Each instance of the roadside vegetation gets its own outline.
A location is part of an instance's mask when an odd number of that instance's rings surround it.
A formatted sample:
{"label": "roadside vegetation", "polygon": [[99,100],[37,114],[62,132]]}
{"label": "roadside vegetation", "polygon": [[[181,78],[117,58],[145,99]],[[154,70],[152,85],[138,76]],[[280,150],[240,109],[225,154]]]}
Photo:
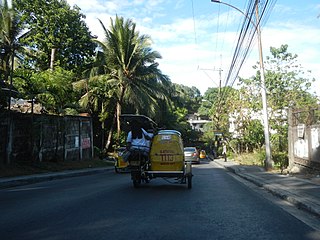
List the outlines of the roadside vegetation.
{"label": "roadside vegetation", "polygon": [[[158,61],[162,54],[152,49],[152,37],[138,32],[134,21],[118,16],[114,18],[97,20],[104,32],[104,41],[92,35],[84,21],[85,16],[77,6],[70,7],[65,0],[12,0],[10,7],[6,0],[0,4],[0,78],[1,88],[11,88],[19,93],[18,98],[26,99],[41,105],[47,114],[64,115],[77,115],[81,113],[87,113],[93,118],[95,154],[102,159],[119,146],[125,144],[125,135],[121,132],[119,120],[120,113],[132,113],[148,115],[161,127],[181,131],[185,145],[196,144],[210,152],[214,146],[221,152],[222,140],[228,143],[228,154],[239,157],[242,162],[252,159],[251,164],[262,164],[264,159],[264,139],[263,126],[258,115],[262,107],[260,73],[258,65],[253,66],[257,73],[247,80],[240,77],[238,86],[222,86],[218,88],[209,87],[202,97],[198,88],[172,83],[169,77],[160,71]],[[265,59],[266,83],[271,133],[272,152],[276,167],[283,169],[288,163],[287,150],[287,139],[288,135],[287,112],[289,108],[305,108],[317,106],[319,99],[311,90],[313,79],[311,73],[303,68],[298,61],[298,56],[289,52],[289,46],[284,44],[278,48],[270,46],[270,55]],[[194,114],[211,121],[203,127],[206,131],[202,134],[193,130],[187,121],[187,115]],[[8,97],[4,92],[0,92],[0,110],[8,108]],[[43,163],[33,163],[41,169]],[[230,119],[234,130],[230,132]],[[54,168],[52,163],[46,170]]]}

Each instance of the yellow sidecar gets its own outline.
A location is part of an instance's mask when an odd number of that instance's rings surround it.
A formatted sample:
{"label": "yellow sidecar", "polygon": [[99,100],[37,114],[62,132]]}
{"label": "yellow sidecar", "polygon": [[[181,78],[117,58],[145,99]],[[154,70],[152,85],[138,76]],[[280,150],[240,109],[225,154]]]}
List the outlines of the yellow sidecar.
{"label": "yellow sidecar", "polygon": [[183,142],[181,137],[181,133],[175,130],[162,130],[156,131],[156,124],[149,118],[143,115],[124,114],[120,116],[123,128],[128,130],[128,127],[138,121],[140,126],[150,133],[154,133],[146,156],[146,151],[140,151],[137,146],[132,151],[128,158],[130,173],[131,171],[131,177],[134,187],[139,187],[142,182],[149,183],[151,179],[160,177],[163,178],[174,178],[178,183],[187,184],[189,190],[192,186],[192,166],[190,162],[186,162],[184,158],[184,151]]}

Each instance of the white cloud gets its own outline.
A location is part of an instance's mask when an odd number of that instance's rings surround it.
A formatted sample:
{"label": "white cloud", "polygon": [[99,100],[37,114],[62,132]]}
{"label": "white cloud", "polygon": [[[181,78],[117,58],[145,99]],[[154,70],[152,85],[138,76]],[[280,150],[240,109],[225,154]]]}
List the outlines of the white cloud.
{"label": "white cloud", "polygon": [[[152,48],[160,53],[163,58],[159,61],[162,72],[170,77],[172,81],[190,86],[196,86],[203,93],[210,87],[216,87],[219,81],[219,67],[223,69],[221,76],[223,85],[228,72],[241,25],[243,21],[243,16],[231,9],[226,12],[216,10],[199,12],[194,23],[190,5],[188,10],[190,14],[175,14],[175,12],[184,13],[186,5],[185,1],[156,0],[152,1],[144,0],[101,1],[95,0],[68,0],[69,4],[77,4],[87,17],[86,21],[92,33],[98,35],[101,40],[104,36],[103,31],[97,18],[101,19],[107,28],[111,18],[117,15],[132,19],[137,25],[137,29],[140,33],[150,35],[153,41]],[[298,62],[307,70],[312,70],[312,76],[316,78],[315,89],[319,89],[320,95],[320,76],[319,59],[320,52],[319,45],[320,41],[319,14],[319,8],[310,14],[311,4],[302,9],[289,5],[276,4],[268,21],[262,29],[263,53],[265,57],[270,54],[270,47],[279,47],[283,44],[288,44],[290,53],[298,54]],[[255,73],[252,67],[259,60],[258,53],[258,47],[255,42],[238,76],[251,78]],[[301,13],[308,13],[303,19]],[[169,3],[172,9],[166,9]],[[205,71],[200,69],[214,69]],[[313,24],[316,20],[319,24]],[[288,17],[281,16],[291,16],[292,20]],[[171,10],[172,15],[168,15]],[[194,24],[196,29],[194,32]]]}

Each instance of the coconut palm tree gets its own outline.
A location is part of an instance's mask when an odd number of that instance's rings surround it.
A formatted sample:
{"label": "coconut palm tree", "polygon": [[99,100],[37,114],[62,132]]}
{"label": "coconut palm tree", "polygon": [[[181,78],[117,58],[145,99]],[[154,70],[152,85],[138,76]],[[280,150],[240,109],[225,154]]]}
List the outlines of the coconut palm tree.
{"label": "coconut palm tree", "polygon": [[106,69],[105,74],[109,77],[105,78],[112,87],[112,91],[111,95],[116,99],[116,105],[114,111],[114,121],[109,132],[106,148],[108,148],[110,143],[115,121],[117,121],[118,137],[120,130],[120,125],[119,118],[122,106],[125,103],[133,105],[138,114],[141,110],[147,108],[153,113],[156,111],[158,98],[165,98],[166,94],[166,90],[169,86],[169,81],[168,77],[162,74],[158,67],[157,59],[162,58],[159,53],[151,50],[151,40],[149,36],[145,35],[140,35],[136,30],[136,24],[129,19],[125,21],[122,17],[117,16],[114,22],[111,18],[111,25],[110,30],[106,29],[101,20],[99,20],[105,34],[105,41],[101,41],[95,40],[101,48],[105,57]]}
{"label": "coconut palm tree", "polygon": [[21,33],[21,29],[19,25],[19,18],[17,13],[14,8],[15,3],[16,2],[12,1],[12,5],[13,7],[9,8],[7,0],[4,0],[0,7],[0,42],[1,52],[0,56],[1,66],[1,70],[3,77],[4,81],[8,81],[8,80],[13,62],[12,60],[13,58],[14,52],[19,46],[18,42],[20,33]]}
{"label": "coconut palm tree", "polygon": [[[29,34],[29,31],[23,31],[23,26],[19,15],[16,9],[16,2],[13,0],[11,2],[11,7],[8,6],[8,2],[9,1],[5,0],[0,2],[0,78],[3,82],[2,81],[1,85],[6,85],[10,84],[10,94],[9,98],[11,98],[12,81],[14,66],[19,58],[23,55],[24,50],[20,43],[20,39],[23,38]],[[8,80],[10,76],[10,81]],[[10,105],[10,99],[9,102]]]}

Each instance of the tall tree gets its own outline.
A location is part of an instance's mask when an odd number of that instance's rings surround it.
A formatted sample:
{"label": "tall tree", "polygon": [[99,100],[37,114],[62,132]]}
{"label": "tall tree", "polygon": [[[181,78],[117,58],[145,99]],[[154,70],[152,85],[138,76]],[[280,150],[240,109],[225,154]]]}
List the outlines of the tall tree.
{"label": "tall tree", "polygon": [[10,8],[8,4],[7,0],[1,1],[0,10],[0,44],[1,52],[0,56],[1,66],[1,73],[3,81],[7,81],[9,77],[12,68],[14,52],[20,47],[19,41],[19,37],[21,34],[22,28],[21,30],[20,20],[19,16],[15,8],[15,1],[12,2],[12,7]]}
{"label": "tall tree", "polygon": [[73,72],[65,70],[57,66],[54,72],[49,69],[38,73],[26,70],[21,68],[16,70],[15,73],[14,83],[19,92],[22,96],[27,98],[32,99],[36,98],[38,102],[42,104],[48,112],[55,114],[63,115],[67,114],[76,113],[77,104],[77,100],[75,92],[73,92],[72,83],[75,77]]}
{"label": "tall tree", "polygon": [[[266,86],[268,105],[268,109],[270,122],[270,126],[273,130],[277,130],[278,140],[280,137],[284,143],[287,136],[287,109],[293,107],[295,108],[316,106],[318,100],[315,94],[311,92],[311,87],[314,80],[311,76],[310,71],[306,71],[298,62],[298,56],[288,52],[288,45],[282,45],[278,48],[272,47],[270,48],[271,56],[266,57],[265,67],[266,71]],[[248,111],[258,112],[262,105],[260,95],[261,84],[260,81],[260,71],[257,71],[256,76],[249,79],[240,79],[241,91],[241,98]],[[253,67],[258,70],[258,65]]]}
{"label": "tall tree", "polygon": [[32,34],[25,38],[23,42],[28,45],[31,53],[25,60],[30,66],[40,70],[45,70],[55,66],[59,66],[67,70],[72,70],[79,75],[85,68],[85,64],[91,61],[96,46],[91,40],[93,37],[90,32],[84,21],[85,16],[80,11],[79,7],[75,6],[71,9],[65,0],[16,0],[18,9],[20,12],[22,21],[26,23],[27,27]]}
{"label": "tall tree", "polygon": [[[317,98],[315,94],[311,92],[311,87],[315,79],[311,77],[310,71],[306,71],[298,62],[298,54],[293,54],[288,52],[288,45],[282,45],[278,48],[270,47],[271,56],[267,56],[265,64],[266,72],[266,84],[268,100],[268,107],[272,110],[270,114],[270,119],[279,118],[283,118],[287,115],[284,110],[291,106],[296,108],[310,106],[315,106],[317,103]],[[255,109],[261,109],[261,102],[259,97],[257,97],[260,92],[261,87],[260,78],[260,71],[257,71],[257,75],[249,79],[240,79],[240,82],[245,89],[244,95]],[[254,66],[255,69],[258,69],[258,66]],[[249,87],[251,91],[247,91]]]}
{"label": "tall tree", "polygon": [[204,115],[211,119],[212,119],[212,130],[218,130],[227,133],[229,125],[229,115],[233,112],[234,108],[234,102],[238,99],[239,93],[234,89],[230,87],[225,87],[221,88],[208,88],[203,97],[200,108],[198,110],[199,115]]}
{"label": "tall tree", "polygon": [[[11,1],[11,7],[9,7],[7,0],[5,0],[0,2],[0,84],[1,88],[10,86],[9,98],[11,98],[12,93],[11,91],[13,87],[12,84],[14,66],[15,60],[15,56],[19,55],[22,49],[22,44],[21,46],[20,40],[24,37],[28,35],[28,30],[22,33],[23,29],[23,25],[19,14],[17,10],[15,0]],[[0,105],[6,105],[6,100],[2,97],[6,94],[1,94]],[[10,76],[10,81],[8,80]]]}
{"label": "tall tree", "polygon": [[173,83],[172,87],[172,91],[170,95],[170,97],[175,103],[176,107],[185,108],[186,108],[189,114],[194,113],[196,113],[201,103],[201,99],[202,99],[199,89],[195,87],[190,87],[180,84]]}
{"label": "tall tree", "polygon": [[[118,131],[119,135],[120,127],[119,117],[122,111],[123,104],[132,106],[136,113],[140,113],[148,109],[148,113],[155,114],[158,107],[156,99],[165,98],[167,87],[169,83],[168,77],[162,74],[158,67],[157,59],[162,58],[158,52],[152,50],[150,37],[146,35],[140,35],[136,28],[136,24],[129,19],[125,20],[121,17],[116,16],[115,20],[111,19],[110,30],[105,27],[101,20],[99,20],[105,34],[105,41],[101,41],[95,40],[101,48],[105,58],[102,62],[106,64],[103,68],[104,70],[105,80],[112,90],[110,94],[116,101],[114,112],[114,123],[117,121]],[[114,124],[111,125],[108,138],[106,148],[110,145]],[[101,72],[97,74],[101,75]]]}

